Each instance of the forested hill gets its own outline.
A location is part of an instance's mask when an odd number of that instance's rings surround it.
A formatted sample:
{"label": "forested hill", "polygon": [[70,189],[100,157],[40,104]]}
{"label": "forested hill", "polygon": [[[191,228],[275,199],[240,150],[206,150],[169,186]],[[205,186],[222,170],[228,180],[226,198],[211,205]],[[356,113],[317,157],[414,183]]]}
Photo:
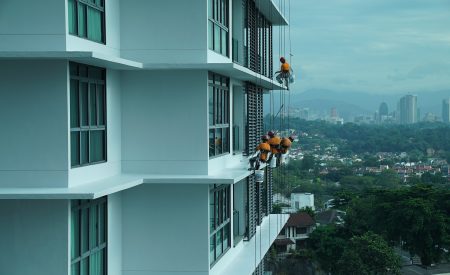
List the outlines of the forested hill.
{"label": "forested hill", "polygon": [[[348,150],[356,153],[397,152],[410,152],[414,150],[418,150],[425,153],[429,147],[440,153],[449,154],[450,150],[450,125],[442,123],[419,123],[411,125],[359,125],[352,123],[346,123],[343,125],[336,125],[323,121],[309,121],[291,118],[289,121],[285,120],[282,128],[288,128],[295,129],[298,134],[305,133],[309,135],[318,135],[334,141],[340,145],[340,151],[344,151]],[[280,121],[276,119],[274,123],[274,129],[281,129],[280,125]],[[270,117],[266,116],[266,129],[270,128]]]}

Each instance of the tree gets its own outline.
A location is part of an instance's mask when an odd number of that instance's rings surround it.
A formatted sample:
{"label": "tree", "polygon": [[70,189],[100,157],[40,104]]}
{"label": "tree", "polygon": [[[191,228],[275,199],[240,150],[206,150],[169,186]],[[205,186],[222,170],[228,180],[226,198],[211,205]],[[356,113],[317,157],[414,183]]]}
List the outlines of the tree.
{"label": "tree", "polygon": [[322,269],[326,272],[336,272],[336,267],[335,263],[339,260],[345,248],[346,240],[343,235],[339,228],[332,226],[323,226],[319,227],[310,234],[308,241],[308,245],[312,251],[313,258],[317,261]]}
{"label": "tree", "polygon": [[315,165],[315,161],[313,156],[309,155],[305,155],[301,162],[301,170],[305,170],[314,169]]}

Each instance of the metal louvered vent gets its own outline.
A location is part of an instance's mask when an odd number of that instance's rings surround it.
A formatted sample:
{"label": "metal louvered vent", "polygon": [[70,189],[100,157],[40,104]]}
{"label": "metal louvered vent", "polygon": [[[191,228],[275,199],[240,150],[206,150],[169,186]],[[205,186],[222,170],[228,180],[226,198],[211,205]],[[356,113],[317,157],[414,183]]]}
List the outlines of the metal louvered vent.
{"label": "metal louvered vent", "polygon": [[246,47],[245,60],[244,64],[251,70],[270,78],[273,76],[273,30],[272,25],[261,13],[256,6],[255,0],[242,0],[244,1],[243,5],[245,10],[245,17],[244,22]]}
{"label": "metal louvered vent", "polygon": [[256,189],[256,184],[254,175],[250,175],[248,178],[248,186],[247,184],[248,189],[247,192],[248,196],[247,200],[248,212],[248,228],[247,237],[249,241],[256,233],[257,219],[257,209],[255,197]]}
{"label": "metal louvered vent", "polygon": [[246,126],[247,134],[247,142],[246,146],[247,152],[245,152],[249,155],[253,154],[261,136],[263,132],[263,92],[261,88],[248,82],[246,84],[247,112],[247,128]]}

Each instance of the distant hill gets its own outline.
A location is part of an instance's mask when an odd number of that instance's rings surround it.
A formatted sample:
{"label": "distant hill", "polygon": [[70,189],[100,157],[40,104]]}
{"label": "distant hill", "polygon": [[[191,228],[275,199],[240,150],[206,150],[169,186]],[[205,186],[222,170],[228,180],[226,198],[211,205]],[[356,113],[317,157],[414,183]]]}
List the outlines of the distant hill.
{"label": "distant hill", "polygon": [[[353,92],[333,91],[321,89],[310,89],[303,93],[291,92],[291,106],[294,108],[310,108],[311,112],[319,114],[329,114],[332,107],[335,107],[339,115],[346,119],[350,118],[356,115],[373,115],[374,112],[377,111],[382,101],[388,103],[389,112],[396,110],[397,103],[404,94],[372,94],[361,92]],[[425,92],[415,93],[418,97],[418,105],[420,109],[421,116],[428,112],[431,112],[439,116],[441,113],[442,99],[450,97],[450,90],[445,91]],[[279,110],[279,94],[276,90],[273,97],[274,101],[275,109]],[[266,114],[270,109],[270,97],[266,96],[264,103],[264,108]],[[288,100],[286,96],[286,101]]]}

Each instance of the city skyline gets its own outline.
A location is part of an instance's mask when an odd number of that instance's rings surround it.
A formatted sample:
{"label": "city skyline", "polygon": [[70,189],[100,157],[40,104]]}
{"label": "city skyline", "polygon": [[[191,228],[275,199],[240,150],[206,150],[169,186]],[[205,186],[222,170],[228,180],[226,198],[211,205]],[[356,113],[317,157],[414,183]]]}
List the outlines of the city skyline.
{"label": "city skyline", "polygon": [[450,62],[441,57],[450,55],[450,31],[446,26],[450,25],[450,2],[442,0],[432,1],[416,0],[410,1],[402,0],[393,2],[385,0],[369,1],[347,0],[330,1],[286,1],[286,5],[291,5],[291,13],[287,15],[290,19],[291,29],[281,29],[286,35],[286,42],[281,44],[281,54],[289,55],[290,45],[293,56],[291,60],[292,66],[297,74],[297,83],[291,88],[295,92],[303,92],[309,89],[329,89],[333,91],[354,91],[380,94],[391,93],[401,94],[425,91],[449,90],[450,82],[447,76],[450,72]]}

